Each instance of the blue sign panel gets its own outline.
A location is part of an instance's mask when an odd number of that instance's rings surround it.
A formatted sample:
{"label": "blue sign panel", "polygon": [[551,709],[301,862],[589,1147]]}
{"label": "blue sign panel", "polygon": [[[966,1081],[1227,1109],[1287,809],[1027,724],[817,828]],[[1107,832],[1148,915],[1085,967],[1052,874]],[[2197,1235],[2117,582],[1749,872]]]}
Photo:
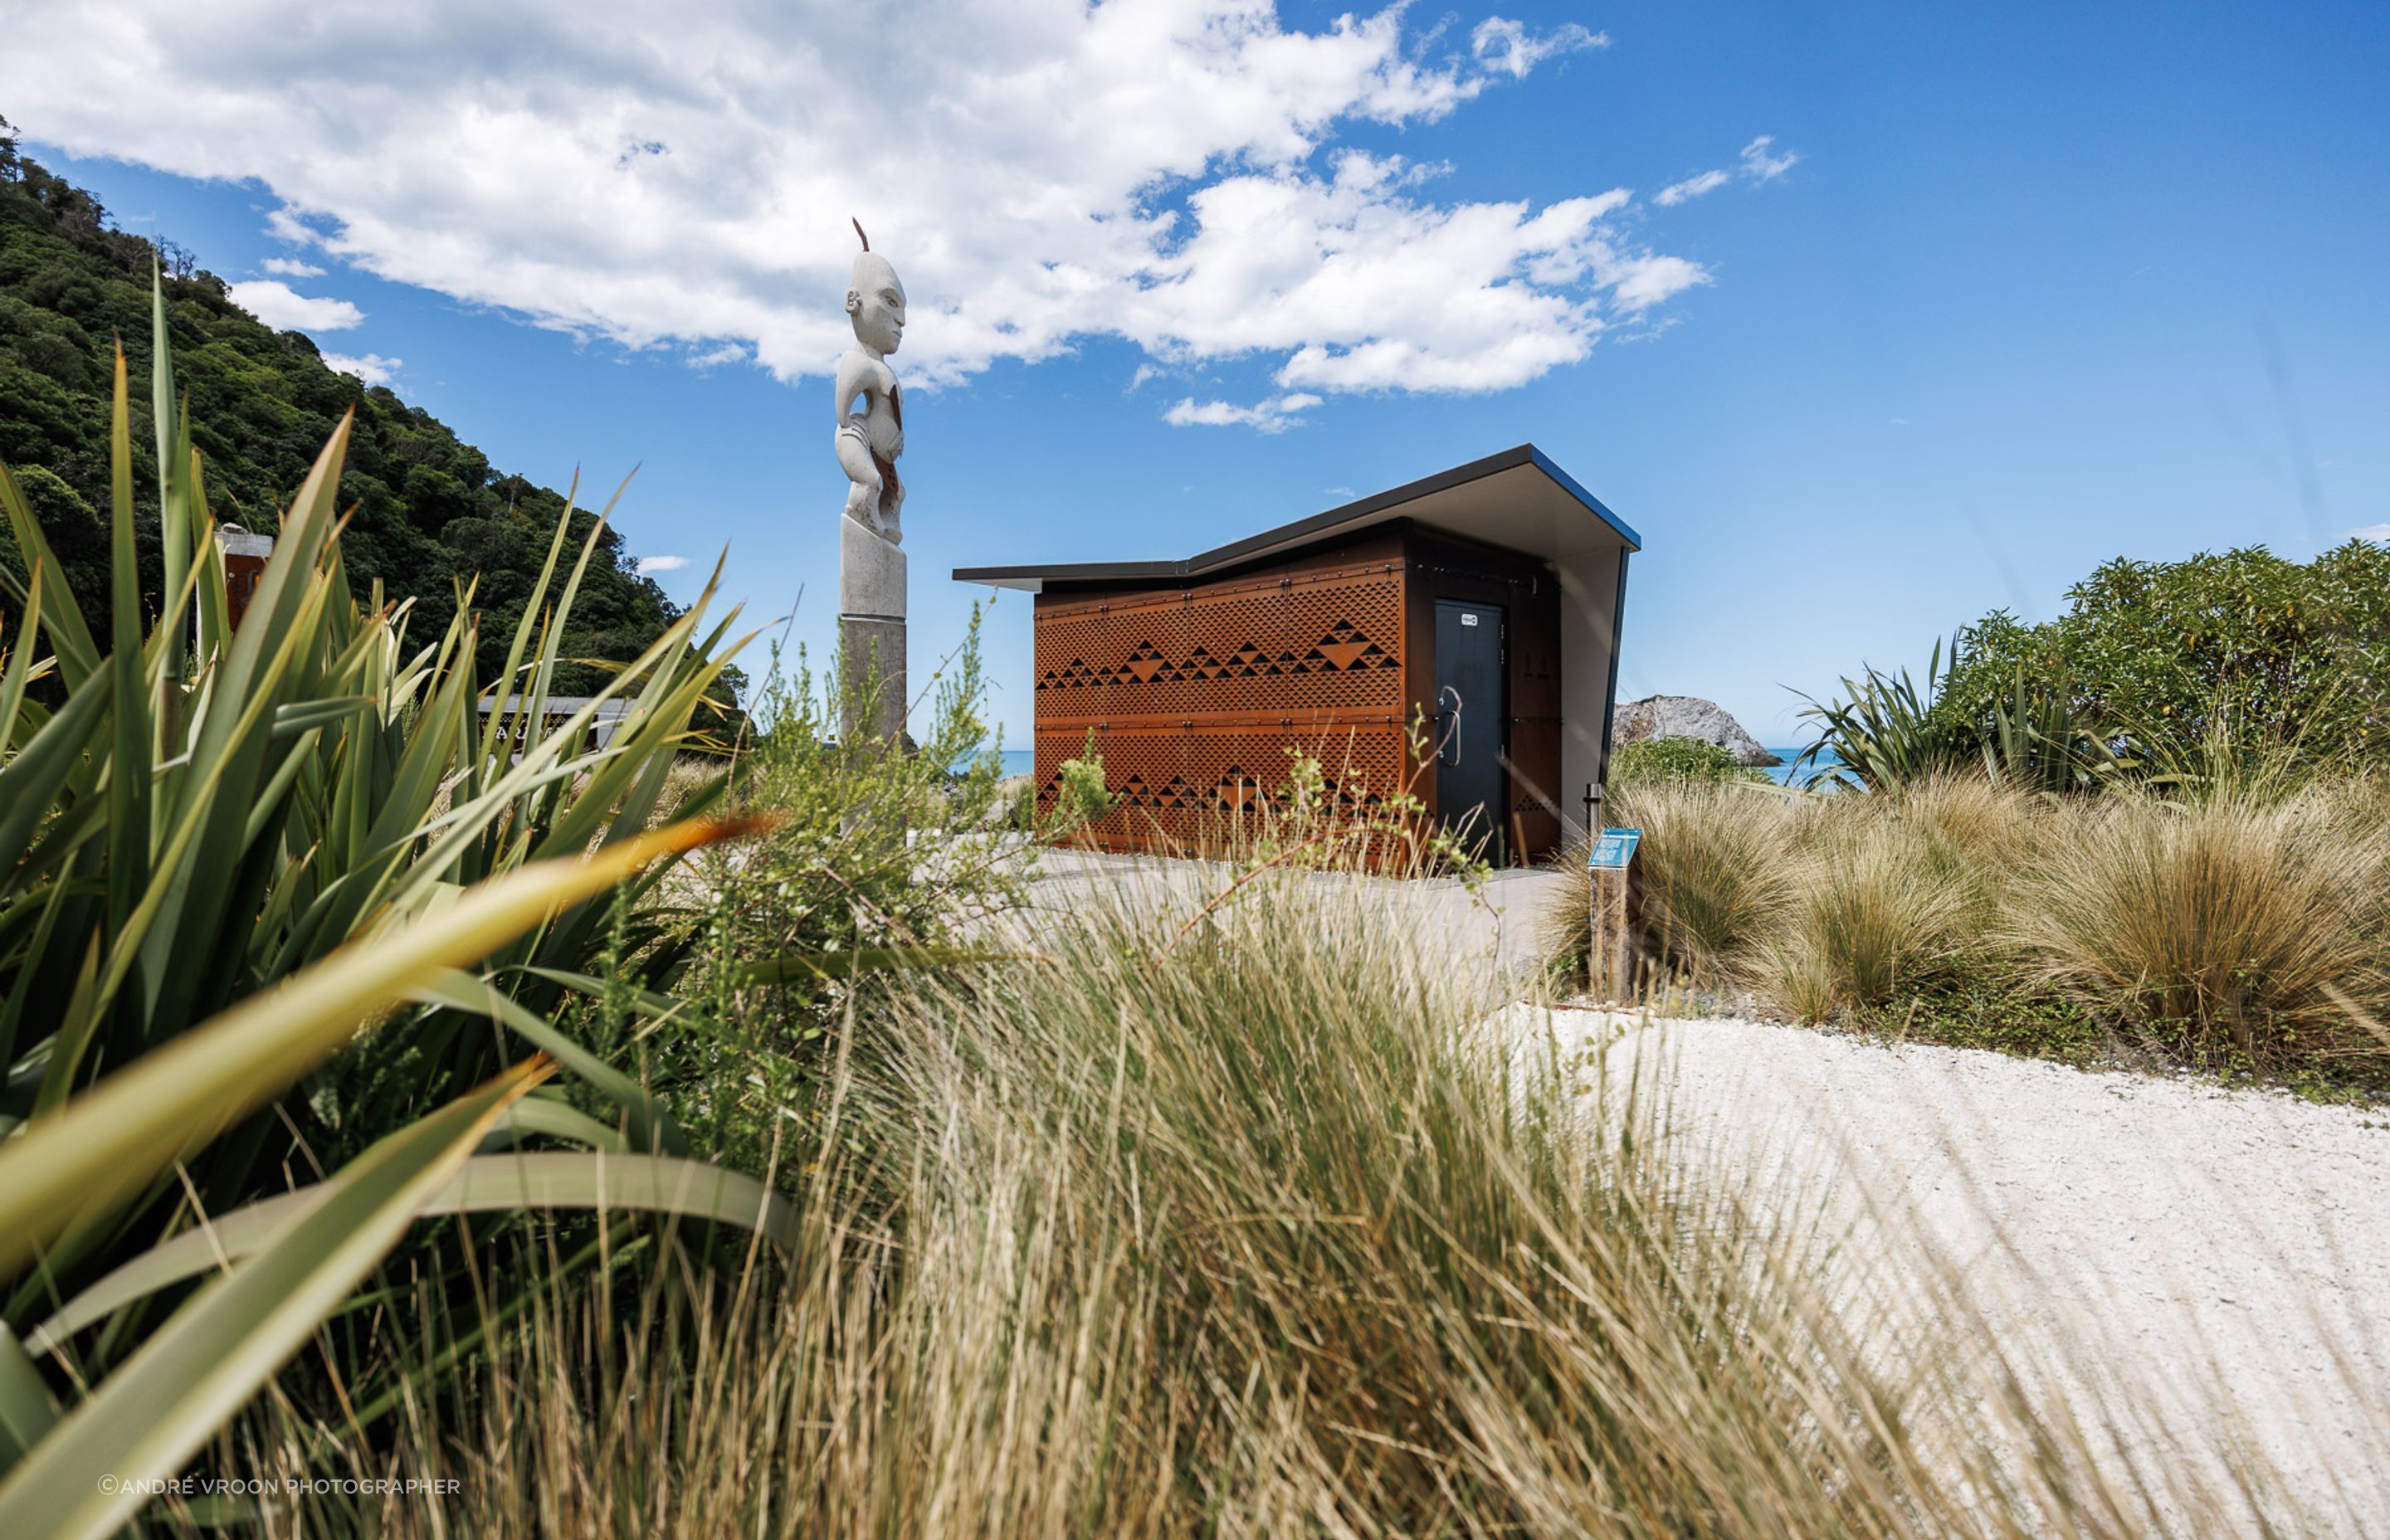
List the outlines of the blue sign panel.
{"label": "blue sign panel", "polygon": [[1588,867],[1595,869],[1625,869],[1630,864],[1641,835],[1640,828],[1604,828],[1594,843],[1588,860]]}

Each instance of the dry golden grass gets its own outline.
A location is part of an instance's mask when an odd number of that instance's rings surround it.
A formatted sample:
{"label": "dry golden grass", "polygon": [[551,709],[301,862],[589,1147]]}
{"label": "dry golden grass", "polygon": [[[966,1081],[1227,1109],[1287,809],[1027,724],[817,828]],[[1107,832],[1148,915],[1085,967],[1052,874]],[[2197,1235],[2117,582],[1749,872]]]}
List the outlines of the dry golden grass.
{"label": "dry golden grass", "polygon": [[2384,881],[2390,869],[2390,838],[2345,794],[2301,792],[2278,801],[2230,789],[2184,805],[2118,794],[2076,812],[2017,885],[2008,910],[2008,933],[2034,960],[2038,975],[2197,1062],[2273,1066],[2374,1046],[2351,1027],[2332,992],[2377,1007],[2390,993],[2384,975]]}
{"label": "dry golden grass", "polygon": [[[1794,867],[1800,841],[1815,805],[1741,785],[1679,782],[1638,787],[1620,795],[1614,810],[1627,824],[1645,830],[1635,870],[1648,954],[1664,973],[1680,975],[1702,987],[1731,991],[1750,984],[1765,972],[1768,944],[1786,924],[1798,890]],[[1560,857],[1572,891],[1541,917],[1547,955],[1583,957],[1587,944],[1589,885],[1582,842]]]}
{"label": "dry golden grass", "polygon": [[[2333,992],[2371,1009],[2390,1008],[2390,795],[2378,776],[2287,777],[2259,770],[2145,793],[2115,789],[2097,799],[2059,799],[2005,789],[1979,774],[1935,776],[1895,790],[1786,801],[1736,787],[1633,788],[1619,798],[1620,814],[1646,829],[1638,863],[1645,955],[1660,975],[1811,1022],[1897,1003],[1921,989],[1962,982],[2078,1003],[2102,1023],[2197,1064],[2269,1070],[2382,1056],[2382,1045],[2352,1028]],[[1582,957],[1586,928],[1581,849],[1569,857],[1579,888],[1547,925],[1547,947],[1555,957]]]}
{"label": "dry golden grass", "polygon": [[[1582,1094],[1562,1064],[1517,1059],[1481,1040],[1463,1004],[1367,916],[1257,887],[1232,928],[1157,944],[1150,917],[1080,916],[1041,963],[919,988],[840,1066],[796,1167],[803,1223],[793,1257],[725,1282],[666,1262],[624,1293],[538,1291],[479,1364],[349,1455],[357,1474],[455,1480],[456,1495],[270,1504],[263,1533],[514,1535],[2114,1535],[2226,1533],[2229,1506],[2166,1468],[2104,1477],[2074,1423],[2039,1406],[1997,1359],[1943,1349],[1980,1338],[1963,1317],[1870,1314],[1863,1341],[1822,1284],[1828,1237],[1757,1213],[1673,1153],[1645,1104]],[[248,1424],[255,1469],[303,1435],[263,1415]]]}

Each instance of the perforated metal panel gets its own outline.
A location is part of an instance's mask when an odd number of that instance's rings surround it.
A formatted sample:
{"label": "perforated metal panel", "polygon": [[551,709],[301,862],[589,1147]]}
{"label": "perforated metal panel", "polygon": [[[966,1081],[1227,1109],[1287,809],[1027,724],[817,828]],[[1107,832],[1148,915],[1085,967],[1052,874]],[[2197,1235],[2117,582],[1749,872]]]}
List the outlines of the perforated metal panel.
{"label": "perforated metal panel", "polygon": [[1042,800],[1052,802],[1062,760],[1085,755],[1091,734],[1120,806],[1089,832],[1097,843],[1117,850],[1193,843],[1279,798],[1290,783],[1290,748],[1317,757],[1347,810],[1376,803],[1404,786],[1408,775],[1403,668],[1404,568],[1398,561],[1377,561],[1171,591],[1040,603],[1036,616],[1036,776]]}

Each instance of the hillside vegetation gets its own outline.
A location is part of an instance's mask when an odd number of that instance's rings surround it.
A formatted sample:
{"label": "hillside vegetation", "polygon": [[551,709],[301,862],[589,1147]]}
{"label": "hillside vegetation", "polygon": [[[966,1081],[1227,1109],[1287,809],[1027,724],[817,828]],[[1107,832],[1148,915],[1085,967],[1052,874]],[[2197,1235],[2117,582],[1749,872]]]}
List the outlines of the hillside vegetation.
{"label": "hillside vegetation", "polygon": [[[478,661],[485,679],[505,664],[506,644],[535,584],[566,499],[557,492],[500,470],[429,413],[328,366],[307,336],[273,330],[233,302],[226,284],[178,247],[113,229],[99,200],[22,155],[0,120],[0,451],[99,635],[109,635],[109,386],[113,348],[121,339],[136,379],[150,370],[150,283],[153,262],[161,263],[175,368],[212,507],[220,520],[267,533],[344,412],[355,412],[338,505],[356,511],[341,542],[347,571],[361,597],[377,579],[388,595],[417,599],[415,635],[439,637],[453,614],[457,582],[480,573]],[[601,532],[559,650],[562,659],[636,659],[679,612],[625,558],[619,533]],[[144,605],[155,612],[161,574],[155,434],[147,393],[135,392],[132,437]],[[599,671],[563,664],[556,686],[566,694],[594,688]],[[0,564],[21,575],[25,565],[13,539],[0,530]],[[576,512],[569,536],[576,546],[587,536],[594,516]]]}

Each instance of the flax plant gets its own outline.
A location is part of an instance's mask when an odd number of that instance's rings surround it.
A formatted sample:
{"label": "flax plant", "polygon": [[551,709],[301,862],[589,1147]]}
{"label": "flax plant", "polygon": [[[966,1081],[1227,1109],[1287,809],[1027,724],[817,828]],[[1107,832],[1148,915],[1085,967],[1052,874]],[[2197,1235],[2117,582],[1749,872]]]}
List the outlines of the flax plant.
{"label": "flax plant", "polygon": [[[96,1534],[115,1531],[140,1501],[100,1477],[167,1477],[321,1325],[424,1214],[593,1206],[700,1216],[786,1236],[774,1199],[752,1178],[691,1162],[671,1114],[642,1086],[559,1025],[576,998],[668,1013],[656,990],[687,946],[668,914],[641,901],[675,855],[750,826],[705,821],[723,783],[674,784],[693,714],[738,645],[704,599],[576,712],[550,707],[559,643],[601,524],[573,551],[567,514],[499,677],[477,677],[469,586],[446,634],[418,648],[405,637],[406,603],[353,597],[341,567],[335,498],[348,429],[337,430],[289,507],[238,628],[189,427],[178,412],[161,296],[157,298],[153,390],[166,586],[147,619],[137,577],[127,371],[120,350],[113,386],[113,630],[95,638],[17,485],[0,467],[0,507],[28,571],[0,573],[12,621],[0,659],[0,1534]],[[601,1117],[543,1086],[562,1069]],[[348,1390],[378,1392],[374,1365],[349,1365]],[[599,707],[627,706],[600,744]]]}

